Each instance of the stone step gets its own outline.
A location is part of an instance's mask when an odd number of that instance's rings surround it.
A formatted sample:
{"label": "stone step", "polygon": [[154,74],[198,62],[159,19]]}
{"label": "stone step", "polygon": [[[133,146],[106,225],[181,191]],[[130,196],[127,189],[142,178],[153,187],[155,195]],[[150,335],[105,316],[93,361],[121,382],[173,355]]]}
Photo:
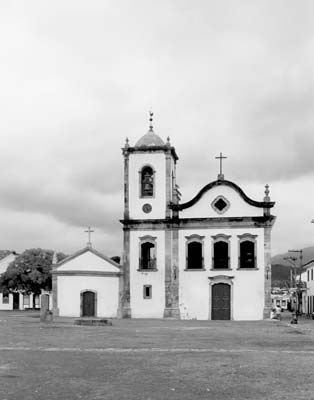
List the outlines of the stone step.
{"label": "stone step", "polygon": [[80,319],[76,319],[74,322],[75,325],[94,326],[112,326],[112,321],[111,319],[101,318],[78,318]]}

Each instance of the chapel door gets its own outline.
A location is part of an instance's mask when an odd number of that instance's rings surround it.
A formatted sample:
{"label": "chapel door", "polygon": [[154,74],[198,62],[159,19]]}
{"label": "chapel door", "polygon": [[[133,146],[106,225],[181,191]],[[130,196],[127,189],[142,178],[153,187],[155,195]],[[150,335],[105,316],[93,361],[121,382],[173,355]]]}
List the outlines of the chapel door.
{"label": "chapel door", "polygon": [[20,294],[18,293],[13,293],[13,308],[14,310],[18,310],[19,308],[19,300]]}
{"label": "chapel door", "polygon": [[230,320],[230,285],[222,283],[212,285],[212,320]]}
{"label": "chapel door", "polygon": [[82,295],[82,316],[85,317],[94,317],[95,315],[95,293],[91,291],[84,291]]}

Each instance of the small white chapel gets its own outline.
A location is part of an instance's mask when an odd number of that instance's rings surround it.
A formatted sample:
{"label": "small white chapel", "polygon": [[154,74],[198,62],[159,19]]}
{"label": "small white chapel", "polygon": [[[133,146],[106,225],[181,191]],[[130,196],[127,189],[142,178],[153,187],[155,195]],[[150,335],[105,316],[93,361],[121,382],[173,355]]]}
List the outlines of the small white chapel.
{"label": "small white chapel", "polygon": [[123,226],[123,255],[120,266],[89,246],[53,267],[53,295],[54,311],[57,315],[132,318],[164,318],[214,320],[258,320],[269,318],[271,306],[271,230],[276,218],[271,213],[274,202],[270,200],[268,184],[266,185],[262,201],[253,200],[235,183],[224,178],[221,166],[224,157],[220,153],[220,172],[215,180],[205,185],[189,202],[181,203],[176,178],[177,154],[169,139],[164,141],[154,132],[151,112],[149,131],[132,146],[127,139],[122,151],[124,162],[124,214],[121,222]]}

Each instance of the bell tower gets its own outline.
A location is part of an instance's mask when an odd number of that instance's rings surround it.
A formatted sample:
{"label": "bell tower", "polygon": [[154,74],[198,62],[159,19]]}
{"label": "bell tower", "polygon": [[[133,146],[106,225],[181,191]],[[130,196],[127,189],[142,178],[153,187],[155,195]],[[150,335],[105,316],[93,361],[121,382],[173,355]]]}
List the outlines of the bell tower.
{"label": "bell tower", "polygon": [[124,158],[124,219],[134,219],[139,220],[171,218],[172,211],[169,204],[175,202],[176,192],[176,162],[178,159],[174,147],[171,146],[169,136],[166,143],[153,131],[153,113],[150,111],[149,125],[149,129],[147,133],[137,141],[134,147],[130,146],[128,138],[122,151]]}
{"label": "bell tower", "polygon": [[141,317],[146,308],[155,309],[156,317],[163,317],[165,308],[169,308],[170,288],[172,255],[171,250],[171,231],[168,226],[173,216],[172,204],[177,202],[176,171],[176,163],[178,159],[175,148],[171,146],[169,136],[165,143],[153,130],[153,112],[149,113],[149,131],[137,141],[132,147],[127,138],[122,151],[124,162],[124,217],[122,221],[123,227],[123,268],[124,268],[120,299],[120,314],[121,318]]}

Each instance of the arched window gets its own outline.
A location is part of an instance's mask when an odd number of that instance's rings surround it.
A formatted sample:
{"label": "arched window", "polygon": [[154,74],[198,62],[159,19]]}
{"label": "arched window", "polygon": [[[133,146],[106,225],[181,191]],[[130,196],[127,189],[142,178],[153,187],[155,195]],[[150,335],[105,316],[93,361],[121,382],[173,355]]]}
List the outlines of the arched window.
{"label": "arched window", "polygon": [[186,239],[187,239],[186,246],[186,269],[203,269],[204,265],[203,250],[203,242],[204,236],[200,236],[193,234],[195,235],[187,236]]}
{"label": "arched window", "polygon": [[143,269],[147,270],[152,269],[156,269],[156,244],[155,240],[156,238],[150,236],[146,236],[141,238],[140,239],[140,252],[139,265],[139,269]]}
{"label": "arched window", "polygon": [[230,262],[229,249],[230,245],[229,240],[230,236],[229,236],[221,234],[213,237],[214,241],[213,246],[213,258],[212,256],[213,264],[213,269],[229,269],[230,267]]}
{"label": "arched window", "polygon": [[256,268],[256,235],[246,234],[242,235],[239,235],[239,268]]}
{"label": "arched window", "polygon": [[154,195],[154,171],[152,167],[150,166],[144,166],[140,172],[140,196],[143,197],[153,197]]}

